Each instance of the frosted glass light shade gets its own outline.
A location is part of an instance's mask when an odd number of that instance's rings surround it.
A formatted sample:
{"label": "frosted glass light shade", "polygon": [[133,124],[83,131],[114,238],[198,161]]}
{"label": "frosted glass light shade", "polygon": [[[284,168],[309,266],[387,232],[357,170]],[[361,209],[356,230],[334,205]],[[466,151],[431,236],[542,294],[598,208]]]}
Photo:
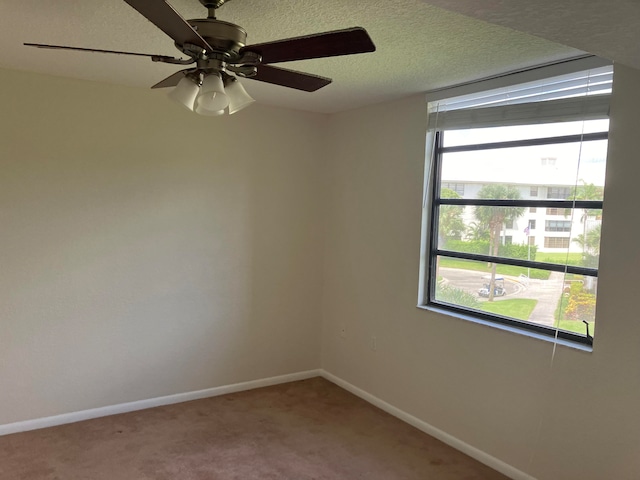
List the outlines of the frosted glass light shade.
{"label": "frosted glass light shade", "polygon": [[225,110],[223,109],[215,111],[216,110],[208,110],[201,107],[196,107],[194,111],[198,114],[200,115],[209,116],[219,116],[224,114]]}
{"label": "frosted glass light shade", "polygon": [[227,85],[226,92],[229,98],[229,114],[233,114],[248,106],[255,101],[246,91],[241,83],[237,79],[233,78]]}
{"label": "frosted glass light shade", "polygon": [[205,78],[195,101],[196,113],[200,113],[205,111],[216,112],[225,109],[229,103],[229,99],[225,92],[223,83],[221,77],[216,74],[208,74]]}
{"label": "frosted glass light shade", "polygon": [[195,101],[200,89],[199,85],[197,84],[191,79],[186,76],[180,80],[177,85],[168,95],[171,99],[184,106],[192,112],[194,109]]}

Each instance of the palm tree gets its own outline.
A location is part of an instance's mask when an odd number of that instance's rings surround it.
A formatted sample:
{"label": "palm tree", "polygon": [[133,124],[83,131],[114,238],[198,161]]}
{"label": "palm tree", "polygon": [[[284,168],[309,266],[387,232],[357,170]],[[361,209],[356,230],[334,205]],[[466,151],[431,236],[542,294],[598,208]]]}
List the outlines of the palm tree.
{"label": "palm tree", "polygon": [[[592,183],[587,183],[581,179],[582,185],[575,187],[571,193],[570,197],[577,201],[582,200],[603,200],[603,187],[596,186]],[[583,259],[586,259],[588,237],[587,228],[587,221],[590,216],[595,216],[600,215],[601,210],[583,209],[581,217],[581,222],[583,226],[583,233],[574,240],[582,246]],[[599,235],[597,240],[599,249]],[[581,237],[581,241],[577,239]],[[598,228],[598,235],[600,230]]]}
{"label": "palm tree", "polygon": [[477,222],[471,222],[468,228],[467,227],[466,235],[468,239],[479,241],[489,241],[489,233],[488,226]]}
{"label": "palm tree", "polygon": [[[500,233],[503,226],[506,222],[512,222],[524,214],[525,209],[521,207],[481,206],[476,206],[474,214],[479,223],[488,227],[489,235],[489,254],[497,257],[499,252],[500,238]],[[478,193],[478,198],[484,199],[503,200],[516,200],[520,199],[520,194],[517,188],[512,186],[497,184],[490,184],[482,187]],[[491,262],[491,276],[489,288],[489,301],[493,301],[494,297],[496,269],[497,263]]]}
{"label": "palm tree", "polygon": [[[438,228],[440,238],[446,246],[446,241],[450,239],[460,239],[465,230],[465,225],[462,217],[464,207],[459,205],[442,205],[440,207]],[[442,188],[440,195],[441,198],[462,198],[458,193],[453,190],[446,188]]]}
{"label": "palm tree", "polygon": [[[585,232],[587,234],[579,234],[572,240],[583,248],[583,262],[584,266],[597,268],[598,260],[600,249],[601,224],[599,224]],[[585,285],[586,285],[587,290],[593,290],[594,286],[594,279],[591,277],[587,277]]]}

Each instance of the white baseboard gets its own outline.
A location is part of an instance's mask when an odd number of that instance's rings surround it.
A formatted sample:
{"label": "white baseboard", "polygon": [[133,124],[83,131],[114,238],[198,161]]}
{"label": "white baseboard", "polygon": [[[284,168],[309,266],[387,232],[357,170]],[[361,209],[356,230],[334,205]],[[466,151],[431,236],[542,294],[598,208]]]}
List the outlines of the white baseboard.
{"label": "white baseboard", "polygon": [[77,422],[112,415],[205,398],[301,380],[320,376],[348,391],[377,407],[501,473],[514,480],[536,480],[535,478],[439,429],[401,410],[365,391],[322,369],[317,369],[228,385],[126,403],[35,419],[0,425],[0,436]]}
{"label": "white baseboard", "polygon": [[0,436],[15,433],[50,427],[112,415],[183,402],[217,396],[247,390],[316,377],[320,375],[320,370],[311,370],[261,379],[195,391],[108,406],[35,419],[0,425]]}
{"label": "white baseboard", "polygon": [[499,472],[514,480],[536,480],[535,478],[496,458],[433,426],[428,423],[413,416],[363,390],[330,373],[325,370],[320,370],[320,376],[361,398],[371,404],[409,424],[448,445]]}

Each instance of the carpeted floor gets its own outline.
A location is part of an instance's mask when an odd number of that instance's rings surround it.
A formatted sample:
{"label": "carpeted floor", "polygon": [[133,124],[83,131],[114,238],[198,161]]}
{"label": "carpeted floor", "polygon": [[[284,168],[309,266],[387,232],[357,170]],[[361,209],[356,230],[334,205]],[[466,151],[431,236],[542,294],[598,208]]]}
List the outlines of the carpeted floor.
{"label": "carpeted floor", "polygon": [[97,419],[51,428],[0,437],[0,479],[5,480],[251,480],[289,479],[298,480],[350,479],[389,480],[435,479],[442,480],[507,479],[500,474],[374,407],[324,379],[314,378],[297,382]]}

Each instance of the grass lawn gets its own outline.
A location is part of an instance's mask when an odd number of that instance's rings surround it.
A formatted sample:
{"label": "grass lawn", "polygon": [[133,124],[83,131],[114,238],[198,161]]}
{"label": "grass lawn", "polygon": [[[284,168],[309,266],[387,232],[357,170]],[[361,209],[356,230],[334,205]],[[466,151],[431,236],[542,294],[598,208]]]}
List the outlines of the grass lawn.
{"label": "grass lawn", "polygon": [[[490,273],[490,268],[483,262],[459,259],[444,257],[440,258],[439,266],[449,268],[454,268],[479,271]],[[508,265],[497,265],[497,273],[502,275],[517,276],[521,274],[527,275],[527,268]],[[530,278],[546,280],[549,278],[550,272],[545,270],[530,269]]]}
{"label": "grass lawn", "polygon": [[[585,324],[581,321],[571,320],[560,320],[557,326],[560,329],[578,333],[582,335],[586,334],[586,328]],[[589,322],[589,332],[591,336],[594,336],[595,326],[595,322]]]}
{"label": "grass lawn", "polygon": [[550,263],[563,264],[566,262],[570,265],[577,266],[582,265],[582,253],[574,253],[576,252],[569,253],[565,252],[563,253],[555,253],[537,252],[535,260],[537,261]]}
{"label": "grass lawn", "polygon": [[506,300],[499,300],[492,302],[483,302],[480,310],[499,315],[522,320],[528,320],[531,313],[538,301],[534,299],[508,299]]}

